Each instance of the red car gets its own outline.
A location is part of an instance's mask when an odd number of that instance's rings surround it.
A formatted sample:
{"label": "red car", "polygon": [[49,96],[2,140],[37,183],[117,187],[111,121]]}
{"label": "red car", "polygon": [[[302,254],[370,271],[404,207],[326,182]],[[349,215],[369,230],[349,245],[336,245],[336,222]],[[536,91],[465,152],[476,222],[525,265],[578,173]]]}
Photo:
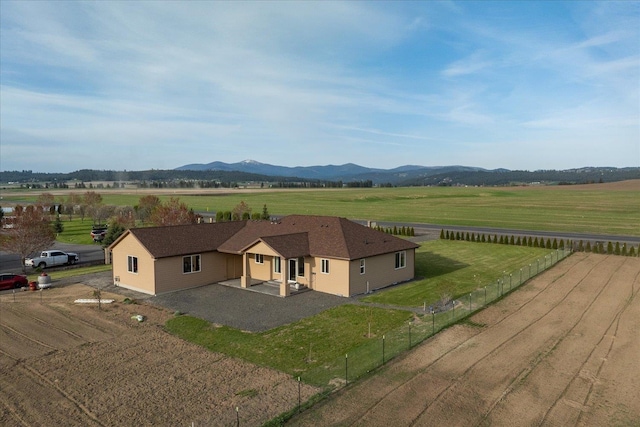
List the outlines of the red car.
{"label": "red car", "polygon": [[5,289],[10,289],[19,288],[24,286],[28,286],[28,281],[27,276],[23,275],[19,275],[10,273],[0,273],[0,290]]}

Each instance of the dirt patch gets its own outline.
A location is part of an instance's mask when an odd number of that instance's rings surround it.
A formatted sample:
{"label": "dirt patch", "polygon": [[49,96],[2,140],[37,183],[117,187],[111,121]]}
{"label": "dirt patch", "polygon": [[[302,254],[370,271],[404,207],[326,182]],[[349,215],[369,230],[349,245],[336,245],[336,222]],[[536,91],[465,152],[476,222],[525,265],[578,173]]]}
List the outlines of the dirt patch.
{"label": "dirt patch", "polygon": [[[209,351],[174,337],[163,330],[164,323],[174,313],[148,304],[124,304],[122,296],[103,292],[101,297],[116,299],[116,304],[102,304],[102,311],[95,305],[73,304],[76,298],[93,298],[93,288],[82,285],[71,285],[35,292],[4,293],[0,298],[0,388],[4,397],[0,402],[0,426],[42,425],[89,426],[154,425],[236,425],[238,417],[243,425],[259,425],[298,404],[298,382],[289,375]],[[303,384],[300,391],[303,402],[320,390]],[[133,318],[134,314],[145,316],[142,323]]]}
{"label": "dirt patch", "polygon": [[360,425],[364,426],[411,425],[603,425],[611,424],[634,425],[640,424],[640,402],[637,398],[637,385],[640,380],[640,327],[637,321],[640,311],[640,259],[582,253],[574,255],[503,300],[472,318],[474,323],[487,325],[482,328],[460,325],[445,331],[383,369],[379,374],[343,391],[292,421],[290,425]]}

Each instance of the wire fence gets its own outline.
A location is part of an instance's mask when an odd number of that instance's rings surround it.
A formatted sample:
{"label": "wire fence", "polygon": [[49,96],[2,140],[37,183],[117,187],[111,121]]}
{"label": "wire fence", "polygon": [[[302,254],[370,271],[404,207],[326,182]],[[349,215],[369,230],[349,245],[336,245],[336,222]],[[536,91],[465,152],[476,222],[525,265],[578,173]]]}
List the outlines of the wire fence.
{"label": "wire fence", "polygon": [[322,386],[329,385],[340,387],[383,365],[391,359],[425,340],[445,328],[475,313],[554,265],[571,254],[571,249],[556,249],[549,254],[515,271],[505,272],[493,282],[481,287],[466,295],[458,296],[452,301],[437,309],[425,305],[421,307],[424,314],[417,316],[410,322],[386,333],[381,337],[372,338],[364,344],[352,349],[345,355],[303,374],[302,378],[305,382]]}

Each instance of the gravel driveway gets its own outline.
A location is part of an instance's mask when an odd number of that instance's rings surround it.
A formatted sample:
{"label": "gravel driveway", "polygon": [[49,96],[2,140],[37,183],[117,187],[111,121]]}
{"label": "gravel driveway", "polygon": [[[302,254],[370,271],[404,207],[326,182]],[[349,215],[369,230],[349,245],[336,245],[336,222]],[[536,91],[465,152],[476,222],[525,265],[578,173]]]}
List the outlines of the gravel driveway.
{"label": "gravel driveway", "polygon": [[104,272],[58,280],[54,280],[53,286],[62,286],[72,283],[81,283],[139,301],[145,301],[149,303],[206,320],[212,323],[225,325],[238,329],[253,332],[264,331],[312,316],[330,308],[349,303],[359,303],[356,299],[336,296],[312,291],[305,292],[285,298],[214,284],[175,292],[158,296],[152,296],[112,285],[112,272]]}
{"label": "gravel driveway", "polygon": [[215,284],[196,288],[148,298],[148,302],[173,310],[204,319],[212,323],[227,325],[237,329],[253,332],[261,332],[311,316],[333,307],[354,302],[352,299],[311,291],[284,298]]}

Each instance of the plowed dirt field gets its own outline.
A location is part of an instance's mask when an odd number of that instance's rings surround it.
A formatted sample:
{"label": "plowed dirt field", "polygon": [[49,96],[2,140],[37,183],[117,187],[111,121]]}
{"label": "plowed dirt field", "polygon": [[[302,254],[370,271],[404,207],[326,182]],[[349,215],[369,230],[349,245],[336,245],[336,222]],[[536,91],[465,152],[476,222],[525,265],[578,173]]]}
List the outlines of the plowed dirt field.
{"label": "plowed dirt field", "polygon": [[[239,419],[242,425],[259,425],[298,404],[298,383],[291,376],[209,351],[176,338],[164,331],[162,325],[173,313],[145,304],[124,304],[122,296],[103,293],[101,298],[114,298],[116,303],[103,306],[74,304],[76,298],[92,298],[93,288],[78,284],[32,292],[4,293],[0,298],[0,425],[4,427],[17,426],[151,426],[235,426]],[[300,392],[303,401],[320,390],[302,384]],[[139,322],[131,317],[139,314],[145,316],[145,322]]]}
{"label": "plowed dirt field", "polygon": [[624,257],[577,253],[538,277],[498,303],[474,316],[468,324],[460,324],[441,333],[367,379],[347,388],[289,423],[296,426],[425,426],[436,425],[459,426],[495,425],[524,426],[569,426],[640,425],[640,259]]}

